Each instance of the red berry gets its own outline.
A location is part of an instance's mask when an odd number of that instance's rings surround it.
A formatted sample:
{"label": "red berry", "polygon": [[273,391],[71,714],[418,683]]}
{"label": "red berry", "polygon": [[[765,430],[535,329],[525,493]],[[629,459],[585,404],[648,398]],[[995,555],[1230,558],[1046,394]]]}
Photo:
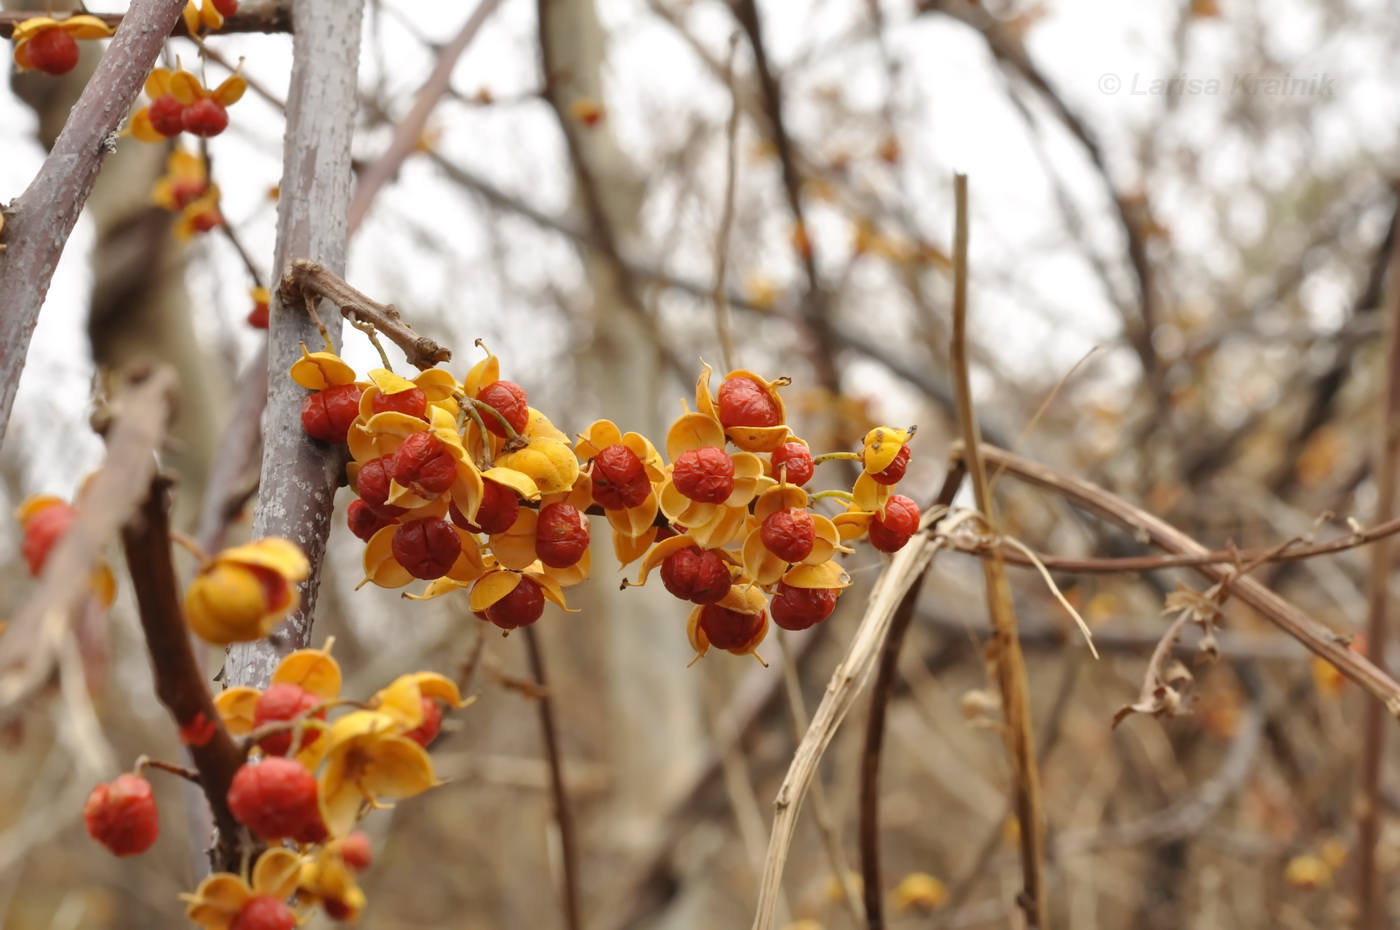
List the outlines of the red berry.
{"label": "red berry", "polygon": [[403,413],[420,418],[426,418],[427,402],[423,391],[417,388],[413,388],[393,394],[378,393],[372,398],[371,407],[374,414],[390,411]]}
{"label": "red berry", "polygon": [[394,519],[408,512],[406,508],[386,503],[390,490],[393,456],[386,455],[371,460],[363,464],[359,470],[355,480],[356,493],[374,513],[385,519]]}
{"label": "red berry", "polygon": [[268,303],[255,303],[254,307],[246,317],[246,321],[252,328],[265,329],[269,328],[270,316]]}
{"label": "red berry", "polygon": [[179,134],[184,128],[183,122],[185,107],[173,94],[164,94],[152,101],[147,110],[152,126],[160,134],[168,138]]}
{"label": "red berry", "polygon": [[396,519],[383,517],[378,513],[365,501],[361,499],[352,500],[347,509],[347,523],[352,533],[363,541],[368,542],[376,532],[385,527],[397,523]]}
{"label": "red berry", "polygon": [[205,209],[191,217],[191,224],[193,229],[198,232],[207,232],[223,224],[222,214],[216,209]]}
{"label": "red berry", "polygon": [[182,120],[183,128],[194,135],[206,138],[217,136],[225,130],[229,121],[226,109],[211,98],[202,98],[185,108]]}
{"label": "red berry", "polygon": [[183,208],[196,201],[208,191],[208,185],[206,181],[195,179],[187,179],[174,182],[171,189],[171,195],[177,207]]}
{"label": "red berry", "polygon": [[362,388],[354,383],[334,386],[311,394],[304,400],[301,411],[301,422],[306,433],[314,439],[333,444],[343,444],[347,442],[348,430],[358,415],[358,406]]}
{"label": "red berry", "polygon": [[422,724],[418,727],[403,734],[405,738],[413,741],[426,748],[437,736],[440,729],[442,717],[442,709],[438,702],[425,696],[420,696],[423,718]]}
{"label": "red berry", "polygon": [[724,428],[743,427],[772,427],[782,423],[782,414],[775,398],[756,381],[746,375],[725,380],[718,392],[719,419]]}
{"label": "red berry", "polygon": [[392,550],[395,560],[417,579],[428,580],[437,579],[446,574],[461,553],[461,538],[449,522],[439,517],[429,517],[404,523],[395,531],[392,541]]}
{"label": "red berry", "polygon": [[542,563],[549,567],[561,569],[575,565],[587,550],[589,545],[589,528],[585,517],[572,505],[565,503],[552,503],[541,508],[536,528],[536,554]]}
{"label": "red berry", "polygon": [[[275,722],[292,720],[316,707],[322,701],[318,696],[295,684],[289,683],[271,684],[255,701],[253,713],[254,727],[260,727]],[[290,730],[265,737],[259,744],[265,753],[276,756],[286,756],[291,746],[293,734]],[[311,745],[321,736],[318,730],[306,727],[302,733],[298,749]],[[317,717],[322,719],[326,716],[323,710]]]}
{"label": "red berry", "polygon": [[799,508],[790,508],[777,511],[765,518],[760,528],[760,534],[763,545],[771,552],[788,563],[800,562],[811,553],[816,537],[815,521],[807,510]]}
{"label": "red berry", "polygon": [[877,550],[888,553],[892,553],[904,547],[918,527],[920,516],[920,510],[914,501],[902,495],[893,495],[886,504],[886,512],[883,519],[876,515],[870,523],[868,534],[871,543]]}
{"label": "red berry", "polygon": [[212,5],[219,13],[225,17],[229,17],[235,15],[239,8],[239,4],[238,0],[212,0]]}
{"label": "red berry", "polygon": [[123,857],[142,853],[154,843],[159,833],[159,816],[150,784],[144,777],[125,773],[109,783],[99,785],[90,794],[83,808],[84,821],[88,834],[115,855]]}
{"label": "red berry", "polygon": [[714,447],[704,447],[683,452],[676,460],[673,467],[672,478],[675,487],[686,497],[697,502],[717,504],[725,501],[734,490],[734,467],[732,459],[721,449]]}
{"label": "red berry", "polygon": [[544,604],[544,594],[537,582],[527,576],[521,576],[519,583],[511,592],[487,608],[485,612],[488,621],[505,630],[511,630],[534,623],[542,616]]}
{"label": "red berry", "polygon": [[[516,383],[508,381],[496,381],[481,388],[477,395],[477,400],[490,406],[503,416],[517,434],[523,432],[528,422],[528,403],[526,391]],[[496,416],[484,411],[481,418],[489,431],[504,438],[509,435]]]}
{"label": "red berry", "polygon": [[673,553],[662,562],[660,572],[663,585],[675,597],[698,604],[710,604],[721,600],[730,590],[732,582],[728,567],[716,551],[691,546]]}
{"label": "red berry", "polygon": [[229,808],[234,817],[257,835],[269,841],[315,834],[317,827],[323,834],[318,804],[316,779],[302,764],[292,759],[274,756],[263,759],[260,763],[242,765],[234,775],[227,797]]}
{"label": "red berry", "polygon": [[30,64],[36,69],[52,75],[63,75],[72,70],[77,64],[79,52],[75,38],[62,28],[49,28],[38,32],[27,44],[26,49]]}
{"label": "red berry", "polygon": [[49,553],[58,540],[65,534],[76,516],[76,509],[65,503],[55,503],[43,508],[31,516],[25,523],[21,550],[31,576],[39,577]]}
{"label": "red berry", "polygon": [[607,510],[614,510],[637,506],[643,503],[651,491],[651,484],[641,460],[630,448],[619,443],[603,448],[593,459],[592,492],[594,501]]}
{"label": "red berry", "polygon": [[802,486],[812,479],[815,468],[810,451],[807,446],[795,441],[785,443],[774,450],[771,456],[771,474],[776,480],[783,477],[782,466],[786,466],[785,474],[787,483],[798,486]]}
{"label": "red berry", "polygon": [[454,503],[450,504],[449,513],[454,523],[469,532],[495,535],[506,532],[514,525],[519,514],[520,502],[516,492],[507,486],[488,479],[483,481],[484,495],[478,511],[476,524],[471,523]]}
{"label": "red berry", "polygon": [[407,437],[395,453],[392,461],[393,477],[399,484],[422,498],[433,499],[449,489],[457,478],[457,462],[445,442],[430,432],[418,432]]}
{"label": "red berry", "polygon": [[342,859],[348,867],[355,871],[364,871],[372,865],[373,858],[371,845],[369,837],[363,831],[356,831],[351,833],[340,842],[338,849]]}
{"label": "red berry", "polygon": [[835,589],[817,589],[792,587],[780,581],[770,605],[772,620],[781,628],[792,631],[804,630],[825,619],[833,612],[839,592]]}
{"label": "red berry", "polygon": [[297,925],[296,915],[286,903],[271,895],[259,895],[249,899],[234,917],[228,925],[229,930],[293,930]]}
{"label": "red berry", "polygon": [[765,618],[765,612],[761,611],[755,614],[748,614],[721,607],[716,604],[710,604],[701,608],[699,626],[712,646],[725,650],[741,649],[751,642],[759,633]]}
{"label": "red berry", "polygon": [[349,921],[355,916],[355,910],[347,902],[334,898],[325,898],[322,902],[323,909],[329,918],[336,921]]}
{"label": "red berry", "polygon": [[894,459],[886,468],[879,472],[870,474],[872,480],[883,485],[894,485],[904,477],[911,454],[908,445],[900,447]]}

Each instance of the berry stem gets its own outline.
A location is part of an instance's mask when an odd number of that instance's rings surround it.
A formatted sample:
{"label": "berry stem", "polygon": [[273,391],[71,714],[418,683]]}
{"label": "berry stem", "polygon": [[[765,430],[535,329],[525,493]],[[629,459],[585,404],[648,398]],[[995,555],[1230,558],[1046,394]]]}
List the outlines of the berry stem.
{"label": "berry stem", "polygon": [[[486,457],[489,450],[489,433],[473,399],[467,397],[464,393],[456,392],[454,398],[459,406],[457,426],[459,432],[463,431],[465,419],[470,418],[477,428],[483,447],[483,456]],[[489,461],[483,460],[476,462],[478,470],[485,471],[489,466]],[[466,444],[464,435],[464,446]]]}
{"label": "berry stem", "polygon": [[503,428],[507,435],[506,451],[515,451],[523,447],[528,443],[514,429],[505,416],[493,406],[471,397],[470,401],[474,408],[488,412]]}
{"label": "berry stem", "polygon": [[850,492],[837,489],[830,489],[817,492],[810,497],[812,503],[825,499],[838,499],[850,503],[854,503],[854,495]]}
{"label": "berry stem", "polygon": [[153,759],[144,754],[137,759],[133,769],[134,773],[140,775],[145,768],[154,768],[177,775],[195,784],[203,784],[198,772],[175,764]]}
{"label": "berry stem", "polygon": [[209,555],[197,541],[188,535],[180,531],[172,529],[169,534],[171,541],[183,548],[196,558],[201,568],[209,564],[211,560]]}
{"label": "berry stem", "polygon": [[345,314],[351,326],[365,334],[378,353],[385,369],[392,373],[392,366],[385,350],[377,335],[377,331],[373,324],[359,318],[353,311],[349,311]]}

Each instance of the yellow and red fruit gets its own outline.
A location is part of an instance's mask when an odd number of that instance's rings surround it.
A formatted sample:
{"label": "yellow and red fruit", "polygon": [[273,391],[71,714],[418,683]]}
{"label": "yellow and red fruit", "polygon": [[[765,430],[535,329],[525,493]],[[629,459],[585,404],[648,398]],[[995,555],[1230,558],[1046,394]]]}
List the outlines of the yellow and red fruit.
{"label": "yellow and red fruit", "polygon": [[66,74],[76,66],[79,56],[79,49],[73,36],[61,29],[46,29],[34,36],[30,41],[27,48],[29,65],[36,69],[55,76]]}
{"label": "yellow and red fruit", "polygon": [[[272,723],[293,720],[317,707],[322,701],[318,696],[295,684],[285,682],[272,684],[255,701],[253,711],[254,728],[259,728]],[[259,744],[265,753],[275,756],[285,756],[292,748],[293,734],[290,730],[266,736]],[[313,744],[320,734],[316,728],[307,728],[303,731],[297,750]],[[315,716],[324,720],[325,715],[323,711]]]}
{"label": "yellow and red fruit", "polygon": [[[521,386],[513,382],[498,380],[482,387],[478,393],[476,399],[492,408],[503,417],[513,430],[520,435],[525,429],[529,418],[527,394]],[[508,436],[508,432],[495,416],[485,413],[482,418],[487,429],[496,435],[504,438]]]}
{"label": "yellow and red fruit", "polygon": [[185,108],[182,115],[182,125],[184,130],[203,138],[210,138],[220,134],[228,127],[229,119],[226,108],[210,97],[202,97]]}
{"label": "yellow and red fruit", "polygon": [[347,523],[351,531],[355,536],[363,541],[368,542],[377,531],[398,522],[395,518],[385,517],[378,513],[364,499],[356,499],[350,503],[347,509]]}
{"label": "yellow and red fruit", "polygon": [[515,524],[520,508],[520,501],[515,491],[505,485],[489,479],[483,479],[483,495],[475,524],[467,520],[455,503],[450,504],[449,514],[456,525],[471,532],[492,535],[504,533]]}
{"label": "yellow and red fruit", "polygon": [[159,833],[159,818],[150,783],[140,775],[124,774],[109,783],[99,785],[90,794],[83,808],[84,823],[89,835],[115,855],[122,857],[139,854],[147,850],[155,841]]}
{"label": "yellow and red fruit", "polygon": [[592,480],[592,493],[594,501],[607,510],[618,510],[637,506],[643,503],[651,491],[651,485],[643,463],[634,451],[620,442],[603,448],[593,459]]}
{"label": "yellow and red fruit", "polygon": [[432,580],[443,577],[461,554],[462,543],[461,538],[449,522],[440,517],[429,517],[402,524],[394,533],[392,541],[392,551],[395,560],[414,577],[424,580]]}
{"label": "yellow and red fruit", "polygon": [[291,930],[298,926],[296,915],[286,903],[271,895],[257,895],[248,900],[228,924],[229,930]]}
{"label": "yellow and red fruit", "polygon": [[450,488],[457,477],[457,463],[446,443],[431,432],[418,432],[407,436],[394,454],[392,463],[394,480],[418,496],[427,499],[435,498]]}
{"label": "yellow and red fruit", "polygon": [[24,518],[21,551],[31,576],[38,577],[54,545],[67,531],[76,517],[76,509],[66,503],[54,501]]}
{"label": "yellow and red fruit", "polygon": [[[418,727],[403,734],[405,738],[413,741],[426,748],[436,737],[440,730],[442,715],[441,705],[434,700],[422,695],[421,702],[423,721]],[[366,837],[365,844],[367,857],[368,853],[368,842]],[[346,857],[347,864],[356,869],[350,862]],[[342,856],[347,855],[342,847]]]}
{"label": "yellow and red fruit", "polygon": [[782,412],[773,396],[758,382],[746,376],[737,376],[725,380],[718,390],[718,419],[726,430],[737,427],[773,427],[782,424]]}
{"label": "yellow and red fruit", "polygon": [[382,392],[376,393],[371,402],[372,413],[397,412],[420,418],[426,419],[427,402],[424,392],[416,387],[411,389],[390,394]]}
{"label": "yellow and red fruit", "polygon": [[567,568],[577,564],[589,547],[589,528],[585,517],[573,506],[567,503],[552,503],[541,508],[536,526],[536,555],[544,565],[559,569]]}
{"label": "yellow and red fruit", "polygon": [[392,520],[406,513],[406,508],[387,503],[393,472],[393,455],[384,455],[366,462],[360,468],[355,479],[356,492],[364,503],[376,514],[382,518]]}
{"label": "yellow and red fruit", "polygon": [[771,473],[772,477],[800,487],[806,484],[813,476],[815,468],[810,451],[807,446],[799,442],[793,441],[781,445],[771,454]]}
{"label": "yellow and red fruit", "polygon": [[743,650],[755,640],[763,629],[766,618],[763,611],[756,613],[745,613],[709,603],[700,610],[699,627],[711,646],[728,651]]}
{"label": "yellow and red fruit", "polygon": [[162,135],[168,138],[178,135],[184,128],[184,117],[186,106],[175,95],[167,93],[156,98],[148,107],[148,114],[153,128]]}
{"label": "yellow and red fruit", "polygon": [[722,599],[729,593],[732,583],[729,567],[716,551],[689,546],[671,554],[661,563],[660,574],[664,587],[675,597],[698,604],[712,604]]}
{"label": "yellow and red fruit", "polygon": [[688,499],[701,503],[717,504],[722,503],[734,492],[735,474],[733,460],[720,448],[708,446],[685,451],[674,461],[672,479],[677,490]]}
{"label": "yellow and red fruit", "polygon": [[784,629],[795,631],[804,630],[826,619],[834,609],[839,592],[834,589],[792,587],[780,581],[770,604],[771,615],[775,624]]}
{"label": "yellow and red fruit", "polygon": [[877,515],[871,520],[868,533],[871,544],[879,551],[893,553],[904,547],[918,528],[920,517],[920,509],[914,501],[904,495],[893,495],[887,503],[884,518]]}
{"label": "yellow and red fruit", "polygon": [[245,764],[235,773],[227,797],[230,810],[234,817],[257,835],[268,840],[298,838],[324,831],[318,803],[316,780],[302,764],[292,759],[272,756],[256,764]]}
{"label": "yellow and red fruit", "polygon": [[816,537],[816,524],[811,514],[803,508],[786,508],[772,513],[761,523],[760,536],[765,548],[784,561],[791,563],[801,562],[811,553]]}
{"label": "yellow and red fruit", "polygon": [[869,474],[872,480],[883,485],[893,485],[899,482],[904,477],[911,454],[908,445],[903,445],[899,449],[892,462],[881,471]]}
{"label": "yellow and red fruit", "polygon": [[540,585],[528,576],[521,576],[515,588],[485,609],[485,619],[504,630],[511,630],[534,623],[542,616],[545,598]]}
{"label": "yellow and red fruit", "polygon": [[333,444],[346,444],[349,429],[359,414],[359,400],[363,390],[358,384],[351,383],[334,386],[311,394],[302,402],[301,421],[305,432],[314,439]]}

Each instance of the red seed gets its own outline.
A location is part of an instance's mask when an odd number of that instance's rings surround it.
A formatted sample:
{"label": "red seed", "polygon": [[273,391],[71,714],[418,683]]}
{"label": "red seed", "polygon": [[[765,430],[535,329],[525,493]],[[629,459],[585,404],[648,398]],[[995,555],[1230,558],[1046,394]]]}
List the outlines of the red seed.
{"label": "red seed", "polygon": [[810,451],[807,446],[795,441],[784,443],[773,451],[771,458],[771,474],[776,480],[783,477],[782,466],[786,466],[786,482],[801,487],[812,479],[815,468]]}
{"label": "red seed", "polygon": [[[523,432],[528,422],[528,401],[526,391],[516,383],[508,381],[496,381],[481,388],[477,395],[477,400],[493,408],[504,417],[514,431],[518,434]],[[498,436],[507,437],[508,433],[497,418],[486,411],[482,411],[482,419],[488,430]]]}
{"label": "red seed", "polygon": [[226,109],[211,98],[201,98],[185,108],[182,119],[183,128],[194,135],[206,138],[217,136],[227,128],[229,121]]}
{"label": "red seed", "polygon": [[[276,722],[292,720],[316,707],[322,701],[318,696],[295,684],[289,683],[271,684],[256,700],[253,712],[254,726],[259,727]],[[259,744],[265,753],[276,756],[286,756],[291,748],[293,735],[291,730],[266,736]],[[320,736],[319,730],[307,727],[303,730],[297,751],[314,743]],[[324,719],[326,715],[324,711],[314,715],[319,719]]]}
{"label": "red seed", "polygon": [[397,523],[396,519],[383,517],[378,513],[365,501],[361,499],[352,500],[347,509],[347,523],[351,531],[355,536],[363,541],[368,542],[376,532],[385,527]]}
{"label": "red seed", "polygon": [[820,589],[798,588],[779,582],[776,592],[770,604],[772,619],[781,628],[792,631],[804,630],[825,619],[833,612],[839,592],[835,589]]}
{"label": "red seed", "polygon": [[911,454],[908,445],[900,447],[894,459],[886,468],[879,472],[870,474],[871,480],[883,485],[894,485],[904,477]]}
{"label": "red seed", "polygon": [[697,502],[717,504],[725,501],[735,488],[733,459],[721,449],[714,447],[703,447],[682,453],[676,460],[673,467],[672,478],[676,488],[686,497]]}
{"label": "red seed", "polygon": [[269,307],[267,303],[255,303],[254,307],[246,317],[246,321],[251,327],[266,330],[269,326],[270,318]]}
{"label": "red seed", "polygon": [[450,523],[440,517],[430,517],[404,523],[393,533],[392,550],[395,560],[417,579],[434,580],[446,574],[461,553],[461,539]]}
{"label": "red seed", "polygon": [[710,604],[721,600],[729,591],[732,585],[731,575],[727,565],[716,551],[691,546],[674,552],[662,562],[660,573],[663,584],[673,596],[699,604]]}
{"label": "red seed", "polygon": [[920,518],[920,510],[914,501],[902,495],[893,495],[887,502],[885,515],[882,520],[877,514],[870,523],[868,534],[871,544],[879,551],[891,553],[903,548],[917,529]]}
{"label": "red seed", "polygon": [[36,69],[54,76],[66,74],[76,66],[79,56],[78,46],[74,38],[66,31],[60,28],[49,28],[41,31],[30,40],[26,49],[30,63]]}
{"label": "red seed", "polygon": [[239,4],[238,0],[211,0],[212,5],[219,13],[225,17],[229,17],[235,15],[239,8]]}
{"label": "red seed", "polygon": [[520,508],[520,501],[515,491],[505,485],[489,480],[483,480],[484,493],[475,524],[469,522],[454,502],[450,504],[449,512],[453,522],[458,526],[470,532],[495,535],[506,532],[516,522]]}
{"label": "red seed", "polygon": [[403,734],[405,738],[413,741],[426,748],[436,737],[439,733],[442,717],[442,709],[438,702],[425,696],[420,696],[423,718],[422,724],[418,727]]}
{"label": "red seed", "polygon": [[370,403],[374,414],[390,411],[403,413],[420,418],[426,418],[427,402],[423,391],[417,388],[413,388],[393,394],[380,392],[375,395]]}
{"label": "red seed", "polygon": [[178,207],[183,208],[193,203],[206,193],[208,189],[208,183],[202,180],[189,179],[173,182],[171,192],[172,198]]}
{"label": "red seed", "polygon": [[204,209],[191,218],[191,227],[198,232],[207,232],[223,224],[222,214],[216,209]]}
{"label": "red seed", "polygon": [[737,427],[772,427],[782,423],[782,413],[775,398],[760,384],[746,375],[727,379],[718,390],[719,420],[725,429]]}
{"label": "red seed", "polygon": [[579,561],[589,547],[589,528],[585,518],[575,507],[566,503],[552,503],[541,508],[536,528],[536,554],[542,563],[550,567],[560,569],[571,567]]}
{"label": "red seed", "polygon": [[507,631],[532,624],[542,616],[544,604],[544,596],[539,584],[527,576],[521,576],[519,583],[511,592],[486,609],[486,620]]}
{"label": "red seed", "polygon": [[457,478],[457,463],[446,443],[430,432],[420,432],[409,435],[394,454],[392,466],[394,480],[415,494],[426,499],[433,499],[449,489]]}
{"label": "red seed", "polygon": [[296,915],[286,903],[271,895],[259,895],[249,899],[234,917],[228,925],[229,930],[293,930],[297,925]]}
{"label": "red seed", "polygon": [[382,518],[391,520],[408,512],[406,508],[386,503],[390,490],[393,456],[387,455],[370,460],[362,465],[356,477],[356,492],[369,508]]}
{"label": "red seed", "polygon": [[807,510],[799,508],[790,508],[777,511],[765,518],[760,528],[760,536],[764,547],[783,560],[790,563],[800,562],[811,553],[815,541],[816,529],[813,518]]}
{"label": "red seed", "polygon": [[355,831],[340,841],[339,852],[342,859],[348,867],[355,871],[364,871],[372,865],[373,858],[371,845],[369,837],[363,831]]}
{"label": "red seed", "polygon": [[76,509],[65,503],[56,503],[43,508],[31,516],[25,524],[21,550],[31,576],[39,577],[49,553],[57,541],[66,533],[76,516]]}
{"label": "red seed", "polygon": [[594,501],[607,510],[615,510],[638,506],[644,502],[651,491],[651,485],[642,461],[630,448],[619,443],[604,448],[593,458],[592,491]]}
{"label": "red seed", "polygon": [[[152,101],[147,110],[153,128],[162,135],[168,138],[179,134],[184,128],[184,117],[185,105],[172,94],[164,94]],[[184,202],[178,205],[185,206]]]}
{"label": "red seed", "polygon": [[125,773],[109,783],[99,785],[90,794],[83,808],[84,823],[89,835],[115,855],[123,857],[142,853],[154,843],[159,833],[159,816],[150,784],[144,777]]}
{"label": "red seed", "polygon": [[343,444],[347,442],[348,430],[358,415],[358,406],[362,389],[357,383],[336,386],[311,394],[304,400],[301,411],[301,420],[304,430],[314,439],[333,444]]}
{"label": "red seed", "polygon": [[292,759],[274,756],[263,759],[260,763],[242,765],[234,775],[227,797],[230,810],[234,817],[256,834],[268,840],[295,838],[309,833],[314,834],[318,825],[323,832],[317,798],[317,781],[302,764]]}
{"label": "red seed", "polygon": [[343,922],[350,921],[355,915],[355,910],[347,902],[333,898],[326,898],[321,902],[327,917],[333,920]]}
{"label": "red seed", "polygon": [[712,646],[725,650],[740,650],[749,644],[758,635],[765,618],[765,612],[761,611],[755,614],[748,614],[721,607],[716,604],[703,606],[699,622],[699,626]]}

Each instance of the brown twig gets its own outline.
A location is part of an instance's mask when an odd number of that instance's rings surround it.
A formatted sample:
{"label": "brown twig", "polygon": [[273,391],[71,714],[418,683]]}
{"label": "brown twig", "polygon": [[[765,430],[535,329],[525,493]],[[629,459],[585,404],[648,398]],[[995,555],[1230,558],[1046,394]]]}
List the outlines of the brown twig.
{"label": "brown twig", "polygon": [[[1230,579],[1231,594],[1257,611],[1317,655],[1336,666],[1338,670],[1384,704],[1389,713],[1400,718],[1400,684],[1368,660],[1347,648],[1347,641],[1253,579],[1235,576],[1234,568],[1210,563],[1193,566],[1198,573],[1218,583]],[[1008,475],[1062,497],[1082,509],[1093,512],[1166,551],[1198,556],[1206,553],[1204,547],[1179,530],[1092,483],[1059,472],[1048,467],[983,444],[983,457],[989,464],[1004,465]],[[964,455],[960,446],[954,446],[951,455],[956,459]]]}
{"label": "brown twig", "polygon": [[[295,35],[274,268],[285,269],[294,258],[307,257],[333,270],[343,270],[348,236],[345,217],[350,195],[351,157],[363,0],[297,0],[296,13],[299,28]],[[309,644],[321,567],[330,528],[336,490],[343,480],[343,450],[310,440],[300,425],[300,409],[306,392],[283,374],[300,356],[300,342],[315,342],[316,331],[298,304],[284,306],[280,293],[273,296],[268,335],[268,378],[260,495],[253,531],[254,537],[279,536],[299,545],[312,565],[311,575],[299,587],[300,605],[279,625],[276,638],[231,646],[225,665],[225,683],[265,686],[282,655]]]}
{"label": "brown twig", "polygon": [[66,643],[71,619],[78,608],[92,593],[86,582],[101,564],[103,551],[141,504],[156,467],[155,455],[163,440],[175,406],[175,374],[167,368],[158,368],[116,398],[107,432],[108,448],[101,467],[89,480],[77,504],[77,517],[49,554],[37,585],[0,641],[0,719],[6,719],[21,708],[22,702],[50,679]]}
{"label": "brown twig", "polygon": [[[282,0],[243,0],[236,15],[225,19],[224,25],[215,35],[239,33],[292,33],[291,4]],[[17,24],[34,17],[48,17],[61,21],[77,13],[42,9],[29,11],[0,11],[0,38],[10,39]],[[137,16],[137,4],[133,4],[133,9],[126,13],[90,13],[83,11],[85,15],[94,16],[113,28],[118,28],[125,22]],[[158,33],[161,43],[167,37],[189,37],[183,18],[177,16],[172,27],[162,27]],[[144,30],[154,29],[157,25],[138,18]]]}
{"label": "brown twig", "polygon": [[290,304],[294,298],[313,297],[325,298],[338,307],[344,317],[352,323],[368,323],[402,350],[410,363],[422,371],[451,360],[451,351],[429,338],[419,335],[403,321],[399,311],[392,305],[380,304],[349,285],[340,277],[319,263],[304,259],[295,259],[283,277],[279,290],[284,302]]}
{"label": "brown twig", "polygon": [[[1031,930],[1044,927],[1049,917],[1043,871],[1045,827],[1030,712],[1025,664],[1017,635],[1017,622],[1002,558],[998,549],[983,564],[988,608],[993,628],[987,658],[993,666],[1002,699],[1007,749],[1014,777],[1013,798],[1019,830],[1023,888],[1017,899]],[[964,458],[973,487],[975,503],[994,534],[999,524],[984,461],[971,390],[966,334],[968,277],[967,266],[969,232],[967,176],[955,174],[956,227],[954,241],[954,280],[952,344],[950,349],[959,426],[963,438]]]}
{"label": "brown twig", "polygon": [[[1360,801],[1355,855],[1359,930],[1381,930],[1386,922],[1376,858],[1381,827],[1380,792],[1385,733],[1382,709],[1372,702],[1366,708],[1361,737]],[[1393,245],[1385,294],[1387,344],[1384,359],[1385,380],[1380,411],[1380,441],[1375,452],[1373,474],[1376,486],[1376,521],[1388,521],[1394,516],[1397,488],[1397,470],[1400,466],[1400,236]],[[1366,656],[1378,668],[1385,671],[1391,577],[1393,572],[1392,541],[1389,537],[1381,539],[1372,550],[1367,589],[1368,618]]]}
{"label": "brown twig", "polygon": [[549,766],[551,789],[560,842],[563,886],[563,905],[566,930],[581,930],[583,925],[579,896],[577,843],[575,827],[564,778],[562,756],[541,647],[536,630],[528,625],[524,630],[531,672],[540,691],[534,696],[538,707],[542,734]]}
{"label": "brown twig", "polygon": [[168,488],[170,480],[157,474],[149,481],[149,493],[139,512],[123,527],[122,536],[128,564],[137,568],[131,572],[139,615],[150,657],[157,696],[180,728],[217,826],[216,846],[212,852],[215,870],[237,870],[244,851],[239,839],[244,833],[228,809],[226,798],[234,774],[245,760],[245,754],[230,737],[214,705],[201,664],[196,656],[184,621],[170,539]]}
{"label": "brown twig", "polygon": [[173,24],[179,21],[185,0],[136,0],[127,13],[34,180],[7,210],[0,260],[0,443],[4,438],[29,344],[60,256],[94,185],[106,155],[114,149],[119,126],[139,94]]}
{"label": "brown twig", "polygon": [[476,8],[451,41],[437,48],[437,60],[433,70],[420,89],[411,109],[395,127],[392,139],[382,155],[361,172],[348,211],[348,226],[352,235],[360,225],[379,191],[396,174],[403,163],[418,147],[429,118],[440,99],[450,90],[452,72],[461,56],[470,45],[486,21],[500,4],[502,0],[480,0]]}

